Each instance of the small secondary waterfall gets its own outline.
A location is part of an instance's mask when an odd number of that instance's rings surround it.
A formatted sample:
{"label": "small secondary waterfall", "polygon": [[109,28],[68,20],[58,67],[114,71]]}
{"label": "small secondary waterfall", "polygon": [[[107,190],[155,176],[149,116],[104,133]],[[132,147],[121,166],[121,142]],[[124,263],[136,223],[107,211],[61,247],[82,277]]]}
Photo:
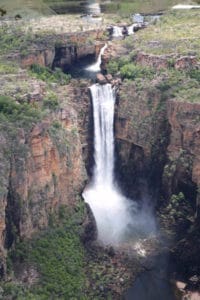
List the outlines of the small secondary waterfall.
{"label": "small secondary waterfall", "polygon": [[[112,37],[115,38],[122,37],[123,35],[123,27],[117,26],[113,26],[113,30]],[[134,24],[127,26],[126,27],[128,34],[129,35],[130,35],[134,34],[134,27],[138,25],[135,22]]]}
{"label": "small secondary waterfall", "polygon": [[135,27],[138,25],[134,23],[134,24],[131,25],[127,27],[128,31],[129,36],[130,35],[134,34],[134,27]]}
{"label": "small secondary waterfall", "polygon": [[122,28],[118,26],[113,26],[113,32],[112,36],[115,37],[122,37],[123,36],[122,32]]}
{"label": "small secondary waterfall", "polygon": [[84,191],[83,196],[86,202],[90,205],[97,223],[98,235],[99,240],[106,244],[117,244],[123,240],[129,224],[131,224],[131,217],[128,211],[129,205],[129,201],[119,193],[114,183],[114,136],[113,132],[114,114],[115,94],[110,84],[101,85],[99,84],[93,84],[90,88],[93,106],[94,130],[94,153],[95,163],[93,179],[90,185]]}
{"label": "small secondary waterfall", "polygon": [[85,69],[88,71],[97,72],[98,72],[102,69],[100,69],[101,61],[101,56],[102,56],[104,52],[107,47],[107,44],[105,44],[101,49],[96,62]]}
{"label": "small secondary waterfall", "polygon": [[88,14],[92,14],[93,16],[93,14],[97,15],[101,14],[101,8],[99,3],[95,1],[88,1],[87,6],[87,12]]}

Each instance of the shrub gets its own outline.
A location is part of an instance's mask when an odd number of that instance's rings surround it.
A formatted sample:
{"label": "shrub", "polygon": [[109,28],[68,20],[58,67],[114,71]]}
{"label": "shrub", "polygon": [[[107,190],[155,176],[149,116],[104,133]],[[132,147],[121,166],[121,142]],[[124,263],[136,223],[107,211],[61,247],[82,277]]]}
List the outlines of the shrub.
{"label": "shrub", "polygon": [[196,79],[199,83],[200,81],[200,69],[192,69],[194,70],[190,70],[188,73],[188,74],[191,78]]}
{"label": "shrub", "polygon": [[59,107],[59,103],[56,95],[55,94],[51,92],[52,93],[50,93],[44,98],[43,102],[43,106],[44,108],[48,108],[50,110],[54,111]]}
{"label": "shrub", "polygon": [[20,104],[10,97],[6,96],[0,96],[0,114],[2,115],[2,119],[6,118],[8,120],[11,122],[15,122],[19,125],[24,125],[27,127],[29,127],[33,125],[31,124],[37,121],[41,119],[41,115],[40,111],[29,104],[27,103],[22,103]]}
{"label": "shrub", "polygon": [[116,61],[112,60],[108,63],[107,68],[108,73],[109,73],[113,75],[115,75],[118,71],[118,63]]}
{"label": "shrub", "polygon": [[53,82],[62,85],[68,84],[70,82],[71,76],[67,74],[63,73],[61,69],[57,68],[53,71],[49,68],[37,64],[33,64],[30,69],[31,73],[31,75],[35,76],[37,78],[49,83]]}
{"label": "shrub", "polygon": [[149,79],[153,78],[153,70],[149,68],[145,68],[140,66],[135,65],[132,63],[128,63],[130,64],[126,64],[120,68],[120,71],[122,78],[132,79],[139,78],[143,78],[148,77]]}
{"label": "shrub", "polygon": [[14,294],[15,299],[42,299],[46,300],[51,299],[84,299],[84,291],[86,283],[86,278],[84,273],[85,259],[84,249],[81,243],[79,236],[80,225],[78,225],[77,220],[83,219],[85,212],[82,208],[83,202],[77,205],[76,209],[69,209],[62,205],[59,210],[59,220],[57,219],[57,215],[50,216],[53,223],[51,227],[31,240],[18,243],[15,248],[8,254],[13,264],[23,263],[32,266],[38,270],[40,274],[40,280],[28,290],[25,286],[10,284],[4,287],[4,296],[9,296]]}

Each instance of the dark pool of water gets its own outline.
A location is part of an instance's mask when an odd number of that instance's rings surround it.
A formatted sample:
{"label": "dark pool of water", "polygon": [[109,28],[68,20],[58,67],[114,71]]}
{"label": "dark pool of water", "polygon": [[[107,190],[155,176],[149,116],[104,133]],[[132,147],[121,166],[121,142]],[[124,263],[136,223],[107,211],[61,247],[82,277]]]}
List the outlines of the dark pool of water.
{"label": "dark pool of water", "polygon": [[159,277],[160,275],[155,272],[151,271],[146,271],[141,275],[137,278],[134,284],[127,292],[125,296],[125,300],[175,300],[175,298],[172,285],[170,283],[166,278]]}
{"label": "dark pool of water", "polygon": [[140,275],[136,279],[131,288],[129,288],[124,297],[125,300],[176,300],[175,296],[174,287],[170,281],[171,273],[172,266],[170,264],[169,259],[167,254],[155,258],[149,270],[145,271]]}
{"label": "dark pool of water", "polygon": [[87,70],[87,67],[96,62],[95,58],[92,56],[88,56],[87,58],[81,59],[75,63],[70,67],[65,69],[64,72],[68,73],[69,74],[74,78],[83,78],[90,79],[93,81],[95,81],[96,77],[96,72],[94,72]]}

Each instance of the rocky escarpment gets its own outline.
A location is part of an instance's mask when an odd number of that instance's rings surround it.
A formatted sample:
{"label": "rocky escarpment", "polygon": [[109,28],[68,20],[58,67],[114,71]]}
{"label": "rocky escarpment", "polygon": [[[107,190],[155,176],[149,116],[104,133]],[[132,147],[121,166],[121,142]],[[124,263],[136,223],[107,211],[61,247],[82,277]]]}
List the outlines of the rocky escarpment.
{"label": "rocky escarpment", "polygon": [[86,174],[82,154],[82,148],[78,128],[78,122],[77,113],[71,105],[67,104],[63,104],[62,108],[56,110],[51,117],[47,117],[34,125],[30,129],[19,127],[14,128],[13,124],[9,124],[6,122],[1,124],[1,191],[1,217],[0,221],[1,237],[1,257],[2,261],[1,270],[1,276],[5,276],[5,258],[7,249],[10,249],[17,240],[27,238],[47,227],[53,215],[58,213],[58,210],[62,207],[73,207],[76,203],[84,186],[86,178]]}
{"label": "rocky escarpment", "polygon": [[135,188],[135,193],[133,186],[138,186],[140,180],[146,178],[157,183],[157,187],[159,186],[162,173],[162,169],[166,160],[166,148],[168,143],[170,126],[167,121],[167,111],[166,102],[156,85],[149,86],[145,81],[140,81],[139,83],[131,82],[123,83],[120,89],[119,94],[115,126],[117,143],[117,150],[120,162],[120,181],[124,182],[128,194],[134,197],[140,197],[137,193],[140,189]]}
{"label": "rocky escarpment", "polygon": [[163,177],[163,184],[168,194],[176,193],[181,190],[182,190],[187,197],[192,202],[195,208],[195,197],[196,199],[196,209],[199,210],[197,191],[197,187],[199,186],[200,174],[199,172],[200,168],[199,164],[200,162],[199,142],[200,126],[199,120],[200,112],[200,107],[199,103],[187,103],[183,102],[169,101],[167,104],[167,115],[171,130],[169,144],[167,149],[168,161],[165,167]]}
{"label": "rocky escarpment", "polygon": [[95,58],[98,54],[103,43],[97,41],[102,39],[104,31],[102,30],[91,30],[86,32],[77,32],[72,34],[68,33],[66,34],[46,35],[42,38],[43,37],[33,39],[30,45],[27,45],[28,49],[22,50],[19,56],[20,61],[22,67],[28,67],[33,64],[37,64],[48,67],[52,68],[58,67],[65,70],[73,64],[81,59],[89,56]]}
{"label": "rocky escarpment", "polygon": [[[183,189],[187,196],[194,199],[196,195],[196,187],[199,186],[199,125],[200,105],[197,103],[189,103],[176,101],[176,99],[171,100],[159,90],[159,83],[157,82],[150,87],[145,85],[145,80],[142,86],[137,83],[131,82],[123,84],[120,90],[117,109],[116,124],[116,137],[119,142],[122,141],[119,151],[120,156],[122,160],[122,171],[125,166],[131,172],[126,179],[131,178],[137,178],[141,173],[148,177],[151,176],[154,172],[158,174],[158,181],[163,175],[162,186],[167,196],[177,193]],[[157,172],[160,168],[161,173]],[[162,167],[164,171],[162,176]],[[132,160],[132,165],[129,164]]]}

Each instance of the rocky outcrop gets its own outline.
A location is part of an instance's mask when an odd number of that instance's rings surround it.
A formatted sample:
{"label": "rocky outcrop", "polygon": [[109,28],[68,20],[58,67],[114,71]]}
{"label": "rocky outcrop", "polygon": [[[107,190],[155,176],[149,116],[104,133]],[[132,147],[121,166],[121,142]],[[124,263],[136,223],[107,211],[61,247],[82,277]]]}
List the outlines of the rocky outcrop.
{"label": "rocky outcrop", "polygon": [[71,34],[70,33],[61,35],[62,34],[57,34],[50,36],[45,36],[42,41],[32,41],[32,45],[29,50],[22,52],[19,56],[20,61],[22,67],[28,67],[34,64],[38,64],[43,66],[52,67],[59,67],[63,69],[67,66],[69,67],[73,63],[81,59],[90,55],[96,57],[101,49],[102,43],[100,42],[96,42],[96,40],[100,40],[103,35],[103,31],[97,30],[91,30],[86,32],[78,32]]}
{"label": "rocky outcrop", "polygon": [[[132,60],[136,62],[138,64],[145,67],[151,67],[157,70],[160,70],[165,69],[169,67],[172,67],[178,70],[188,70],[194,68],[198,66],[198,61],[197,57],[192,55],[190,56],[184,56],[172,54],[166,55],[168,54],[159,55],[149,54],[136,49],[135,48],[135,53],[136,54],[132,53]],[[106,49],[102,57],[102,70],[105,71],[108,63],[111,59],[117,59],[115,58],[120,57],[123,55],[127,55],[129,54],[128,50],[120,45],[113,45],[113,44],[108,48]]]}
{"label": "rocky outcrop", "polygon": [[197,188],[199,185],[199,172],[200,168],[199,163],[200,155],[199,148],[199,138],[200,130],[199,125],[200,107],[199,103],[190,103],[167,99],[167,96],[163,97],[162,91],[157,88],[159,82],[152,82],[152,86],[146,86],[144,80],[141,85],[133,82],[123,83],[120,89],[119,94],[115,126],[120,166],[120,171],[130,193],[135,182],[142,176],[150,179],[151,184],[162,187],[162,191],[165,198],[169,199],[172,194],[177,194],[181,191],[194,207],[199,206],[198,201]]}
{"label": "rocky outcrop", "polygon": [[55,48],[53,47],[48,48],[50,49],[36,49],[33,51],[29,51],[29,53],[27,54],[22,55],[21,60],[21,66],[24,67],[28,67],[34,64],[38,64],[39,65],[48,67],[52,67],[55,55]]}
{"label": "rocky outcrop", "polygon": [[73,108],[69,106],[60,110],[49,119],[47,119],[35,125],[29,134],[22,129],[16,129],[14,140],[10,140],[9,136],[5,137],[1,132],[1,150],[0,155],[6,156],[1,161],[1,177],[2,181],[1,190],[0,243],[1,259],[5,258],[6,250],[10,248],[17,239],[22,238],[30,238],[32,234],[37,232],[48,226],[52,216],[57,213],[60,207],[65,206],[69,207],[75,205],[85,183],[86,178],[86,174],[82,156],[82,149],[78,129],[77,114]]}
{"label": "rocky outcrop", "polygon": [[169,160],[165,166],[163,177],[163,184],[168,195],[176,193],[180,190],[184,191],[185,194],[195,206],[197,188],[200,184],[200,125],[199,121],[200,113],[200,103],[189,103],[173,101],[168,101],[167,106],[167,117],[171,128],[170,141],[167,150]]}
{"label": "rocky outcrop", "polygon": [[[137,187],[139,186],[138,180],[142,178],[150,178],[157,182],[159,187],[160,177],[162,173],[162,169],[165,159],[165,150],[168,140],[168,135],[169,127],[166,121],[166,102],[162,97],[160,91],[154,86],[145,85],[145,82],[138,86],[133,82],[128,82],[125,84],[123,83],[119,91],[119,95],[118,104],[116,108],[117,113],[116,116],[115,128],[117,141],[117,151],[119,156],[121,179],[126,186],[127,192],[130,196],[131,192],[135,197],[133,190],[138,191]],[[159,151],[163,151],[162,155],[158,156]],[[134,190],[133,186],[136,187]]]}

